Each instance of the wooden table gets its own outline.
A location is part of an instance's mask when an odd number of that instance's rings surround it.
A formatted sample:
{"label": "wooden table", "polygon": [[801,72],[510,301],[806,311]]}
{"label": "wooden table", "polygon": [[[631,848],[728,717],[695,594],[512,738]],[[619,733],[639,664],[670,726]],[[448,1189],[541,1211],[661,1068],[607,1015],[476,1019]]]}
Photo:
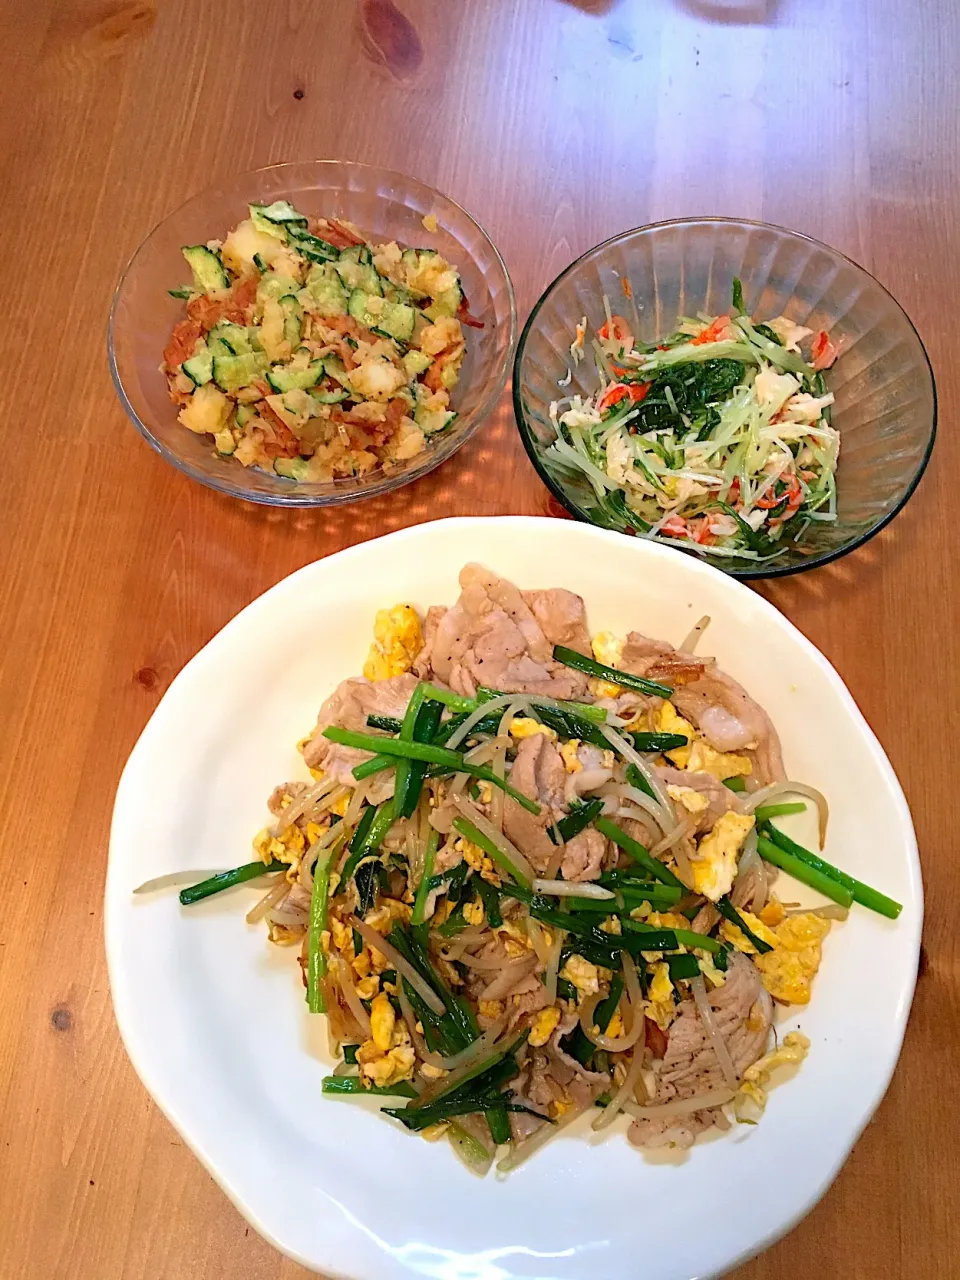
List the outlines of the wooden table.
{"label": "wooden table", "polygon": [[887,1097],[828,1196],[794,1232],[737,1276],[949,1277],[960,1267],[960,1114],[951,1080],[959,1039],[956,931],[950,923],[956,874],[956,768],[945,740],[958,685],[956,509],[950,477],[960,462],[954,419],[960,380],[952,338],[960,288],[956,53],[960,8],[946,0],[504,0],[380,0],[259,0],[259,4],[137,0],[5,0],[0,6],[4,362],[0,721],[3,874],[0,880],[0,1277],[85,1280],[303,1277],[247,1227],[151,1103],[124,1056],[111,1011],[102,945],[101,907],[110,807],[123,760],[176,671],[242,606],[301,564],[392,529],[449,514],[549,513],[552,504],[523,456],[506,395],[487,426],[453,461],[411,489],[348,511],[284,514],[226,500],[184,479],[141,443],[113,396],[103,336],[110,295],[121,266],[152,225],[190,193],[234,171],[292,157],[348,156],[409,171],[451,193],[490,230],[514,275],[521,321],[547,281],[590,244],[632,225],[681,214],[714,213],[765,218],[823,238],[864,263],[903,303],[927,342],[939,380],[942,437],[917,497],[886,533],[836,566],[761,588],[836,664],[891,757],[913,809],[925,865],[929,906],[920,981],[900,1067]]}

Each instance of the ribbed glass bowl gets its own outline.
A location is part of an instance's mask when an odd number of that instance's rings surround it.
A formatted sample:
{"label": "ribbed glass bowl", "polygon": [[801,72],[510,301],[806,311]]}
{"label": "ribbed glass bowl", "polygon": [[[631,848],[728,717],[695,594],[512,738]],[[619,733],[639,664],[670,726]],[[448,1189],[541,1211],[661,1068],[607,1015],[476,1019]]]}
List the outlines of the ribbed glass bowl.
{"label": "ribbed glass bowl", "polygon": [[[487,234],[459,205],[428,185],[394,171],[347,161],[320,160],[278,165],[246,172],[191,198],[156,227],[133,256],[116,288],[108,326],[108,354],[113,381],[125,410],[146,441],[179,470],[221,493],[275,506],[309,507],[342,503],[391,491],[422,476],[450,457],[476,431],[503,389],[516,338],[516,314],[513,290],[505,264]],[[484,322],[484,329],[466,329],[466,356],[451,404],[459,415],[451,429],[429,442],[425,451],[405,464],[330,483],[298,483],[219,457],[210,439],[196,435],[179,424],[159,367],[172,327],[183,315],[183,303],[168,296],[167,290],[181,285],[190,275],[180,247],[222,237],[246,215],[249,202],[268,203],[286,198],[306,214],[352,220],[372,243],[396,240],[403,247],[434,247],[459,270],[472,314]],[[426,232],[421,221],[427,213],[437,216],[438,231]]]}
{"label": "ribbed glass bowl", "polygon": [[763,578],[793,573],[830,561],[861,545],[896,516],[916,488],[933,448],[936,426],[936,393],[932,370],[921,340],[902,308],[870,274],[840,253],[808,237],[771,225],[717,217],[658,223],[626,232],[593,248],[567,268],[542,294],[522,332],[514,364],[513,391],[516,418],[524,445],[542,480],[570,513],[579,519],[611,528],[587,479],[555,466],[547,452],[556,435],[548,413],[551,402],[571,394],[591,395],[596,389],[596,368],[588,356],[573,372],[571,384],[561,387],[570,367],[569,347],[584,314],[593,333],[604,321],[604,294],[614,310],[635,317],[622,282],[627,281],[639,314],[639,337],[649,343],[673,329],[678,316],[729,312],[733,277],[741,277],[747,311],[762,320],[781,315],[843,341],[842,355],[825,377],[835,399],[832,422],[842,437],[838,471],[838,521],[817,523],[804,534],[804,550],[788,549],[778,559],[759,565],[753,560],[703,557],[739,578]]}

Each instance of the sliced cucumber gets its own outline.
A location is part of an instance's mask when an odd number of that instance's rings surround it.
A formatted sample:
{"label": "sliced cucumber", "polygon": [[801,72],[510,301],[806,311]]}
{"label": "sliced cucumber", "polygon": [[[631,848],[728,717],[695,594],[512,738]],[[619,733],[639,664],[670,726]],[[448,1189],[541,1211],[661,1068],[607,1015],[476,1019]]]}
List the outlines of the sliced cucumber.
{"label": "sliced cucumber", "polygon": [[462,293],[459,285],[455,285],[436,296],[430,306],[424,309],[424,314],[433,321],[443,316],[455,318],[462,302]]}
{"label": "sliced cucumber", "polygon": [[[280,400],[286,412],[293,415],[295,419],[313,417],[317,412],[317,403],[309,393],[301,388],[294,387],[282,394]],[[270,403],[276,403],[277,397],[270,397]]]}
{"label": "sliced cucumber", "polygon": [[305,287],[298,296],[308,309],[321,316],[343,315],[347,309],[347,294],[336,271],[332,266],[322,265],[315,265],[310,270],[307,277]]}
{"label": "sliced cucumber", "polygon": [[284,321],[283,336],[293,350],[300,344],[302,333],[302,309],[296,295],[286,295],[280,298],[279,303],[284,315]]}
{"label": "sliced cucumber", "polygon": [[324,375],[324,363],[320,359],[311,364],[308,368],[296,370],[281,366],[273,366],[266,374],[267,380],[274,391],[281,393],[297,389],[311,389]]}
{"label": "sliced cucumber", "polygon": [[242,388],[248,386],[264,373],[265,358],[250,352],[234,356],[214,356],[213,361],[213,378],[220,389],[228,393],[237,391]]}
{"label": "sliced cucumber", "polygon": [[259,205],[251,206],[251,212],[255,207],[260,215],[270,223],[283,225],[292,224],[307,225],[308,219],[287,201],[281,200],[266,206]]}
{"label": "sliced cucumber", "polygon": [[268,297],[264,302],[262,322],[260,329],[260,340],[264,351],[271,362],[278,362],[289,357],[290,350],[284,335],[286,315],[277,298]]}
{"label": "sliced cucumber", "polygon": [[[379,323],[382,307],[386,304],[375,295],[370,295],[361,289],[354,289],[350,295],[347,308],[349,315],[361,325],[369,329]],[[372,301],[374,305],[372,309],[370,305]]]}
{"label": "sliced cucumber", "polygon": [[256,416],[256,412],[252,405],[242,403],[237,405],[236,414],[236,419],[238,427],[243,427],[252,419]]}
{"label": "sliced cucumber", "polygon": [[339,251],[333,245],[319,237],[313,235],[301,227],[293,225],[288,225],[288,238],[296,250],[315,263],[336,262],[339,257]]}
{"label": "sliced cucumber", "polygon": [[325,368],[327,375],[331,377],[338,382],[349,392],[351,391],[348,372],[340,359],[335,356],[327,356],[324,361]]}
{"label": "sliced cucumber", "polygon": [[193,287],[188,286],[184,286],[176,289],[171,289],[167,291],[169,296],[176,299],[189,300],[195,295],[196,291]]}
{"label": "sliced cucumber", "polygon": [[413,333],[415,318],[415,308],[404,303],[384,301],[383,310],[377,324],[377,328],[383,331],[390,337],[403,342],[408,342]]}
{"label": "sliced cucumber", "polygon": [[284,296],[295,294],[299,287],[296,280],[289,275],[267,271],[262,277],[258,285],[257,294],[257,300],[261,307],[268,298],[278,299]]}
{"label": "sliced cucumber", "polygon": [[192,271],[196,290],[207,293],[227,288],[229,284],[228,276],[218,256],[204,245],[184,246],[181,251]]}
{"label": "sliced cucumber", "polygon": [[208,339],[215,354],[224,354],[241,355],[252,351],[248,328],[225,321],[216,325],[210,332]]}
{"label": "sliced cucumber", "polygon": [[213,352],[207,347],[183,363],[182,369],[197,387],[204,385],[211,380],[213,373]]}
{"label": "sliced cucumber", "polygon": [[376,270],[372,264],[362,264],[343,259],[341,254],[341,260],[334,266],[345,287],[352,290],[360,290],[365,293],[380,296],[383,292],[381,280]]}
{"label": "sliced cucumber", "polygon": [[450,426],[457,416],[455,412],[444,410],[426,410],[419,405],[415,411],[414,417],[417,424],[426,435],[436,434]]}
{"label": "sliced cucumber", "polygon": [[215,435],[214,439],[217,452],[222,456],[230,456],[236,451],[236,442],[229,428],[225,427]]}
{"label": "sliced cucumber", "polygon": [[254,228],[262,234],[269,235],[277,240],[283,240],[284,236],[283,228],[265,217],[263,211],[265,206],[258,204],[249,204],[250,220]]}
{"label": "sliced cucumber", "polygon": [[275,458],[274,467],[276,474],[295,481],[303,481],[308,478],[309,470],[309,462],[301,457],[291,458],[281,458]]}
{"label": "sliced cucumber", "polygon": [[433,362],[431,357],[418,350],[409,350],[402,356],[402,363],[409,377],[415,377],[427,370]]}
{"label": "sliced cucumber", "polygon": [[342,262],[351,262],[357,264],[360,262],[360,253],[362,246],[358,245],[353,245],[339,251],[339,260]]}
{"label": "sliced cucumber", "polygon": [[348,398],[348,392],[343,389],[335,391],[320,391],[312,390],[309,394],[320,404],[334,404],[342,402]]}

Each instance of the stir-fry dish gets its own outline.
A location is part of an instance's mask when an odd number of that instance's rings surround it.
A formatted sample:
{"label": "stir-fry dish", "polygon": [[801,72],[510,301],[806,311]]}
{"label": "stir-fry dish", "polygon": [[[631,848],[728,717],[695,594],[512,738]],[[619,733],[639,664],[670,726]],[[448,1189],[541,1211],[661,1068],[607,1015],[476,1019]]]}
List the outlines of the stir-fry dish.
{"label": "stir-fry dish", "polygon": [[[689,1147],[701,1132],[759,1120],[773,1070],[802,1061],[809,1041],[795,1030],[776,1042],[773,1007],[807,1004],[827,933],[855,902],[895,919],[901,907],[786,836],[775,820],[812,806],[823,842],[828,804],[818,790],[785,777],[776,727],[743,687],[694,650],[707,618],[677,647],[639,633],[590,635],[582,598],[565,589],[521,591],[478,565],[467,565],[455,606],[429,608],[424,619],[406,602],[378,613],[363,675],[345,680],[329,697],[301,751],[313,779],[279,784],[268,801],[273,821],[254,838],[255,860],[181,892],[184,905],[245,880],[270,875],[270,888],[246,918],[265,922],[271,942],[297,950],[310,1012],[324,1012],[337,1065],[322,1087],[327,1096],[385,1098],[384,1114],[429,1141],[445,1136],[471,1169],[509,1171],[586,1111],[599,1131],[628,1112],[630,1142],[642,1147]],[[793,900],[796,881],[818,891],[828,902],[811,910]]]}
{"label": "stir-fry dish", "polygon": [[[837,519],[836,472],[841,439],[829,419],[833,399],[823,375],[840,353],[825,331],[812,332],[781,315],[763,324],[745,315],[741,283],[735,280],[730,314],[679,319],[676,330],[653,345],[640,342],[627,319],[610,313],[592,341],[600,387],[591,397],[569,396],[550,406],[557,437],[546,457],[555,469],[581,472],[594,489],[602,524],[708,556],[771,561],[792,545],[802,549],[804,536],[814,523]],[[575,364],[585,359],[586,319],[582,320],[570,349]]]}
{"label": "stir-fry dish", "polygon": [[170,292],[186,302],[186,317],[175,325],[161,365],[182,426],[211,439],[218,454],[299,482],[324,482],[397,466],[423,452],[430,439],[450,427],[457,415],[449,406],[465,354],[464,324],[483,327],[468,311],[457,270],[434,250],[368,244],[353,224],[332,218],[309,219],[284,200],[268,205],[249,205],[250,215],[221,240],[182,248],[193,275],[192,284]]}

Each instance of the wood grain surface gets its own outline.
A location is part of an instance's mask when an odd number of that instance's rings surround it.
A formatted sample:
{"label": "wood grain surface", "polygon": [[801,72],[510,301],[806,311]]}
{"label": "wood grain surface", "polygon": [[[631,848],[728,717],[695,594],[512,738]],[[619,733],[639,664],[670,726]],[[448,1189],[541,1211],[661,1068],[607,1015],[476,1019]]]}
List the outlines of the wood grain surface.
{"label": "wood grain surface", "polygon": [[148,1099],[122,1050],[111,1010],[103,951],[101,910],[110,808],[123,761],[174,674],[239,608],[300,565],[391,529],[451,514],[548,513],[552,504],[523,456],[506,395],[489,423],[455,459],[411,489],[345,511],[280,513],[229,501],[184,479],[140,442],[112,392],[103,340],[109,299],[122,265],[154,223],[192,192],[235,171],[279,160],[341,155],[408,171],[454,196],[491,232],[513,273],[521,319],[552,276],[589,245],[624,228],[663,217],[707,213],[766,218],[827,240],[866,265],[902,301],[928,345],[939,383],[942,430],[932,464],[915,498],[891,529],[834,567],[761,588],[837,666],[889,754],[912,806],[922,852],[928,904],[921,975],[901,1062],[887,1097],[824,1201],[784,1240],[735,1274],[743,1280],[785,1276],[950,1278],[960,1271],[960,1118],[954,1086],[958,1045],[956,769],[946,742],[960,670],[954,469],[960,467],[955,316],[960,295],[959,6],[949,0],[446,0],[224,0],[216,5],[177,0],[3,0],[0,4],[0,129],[3,352],[0,630],[0,1278],[36,1280],[288,1280],[307,1275],[250,1230]]}

